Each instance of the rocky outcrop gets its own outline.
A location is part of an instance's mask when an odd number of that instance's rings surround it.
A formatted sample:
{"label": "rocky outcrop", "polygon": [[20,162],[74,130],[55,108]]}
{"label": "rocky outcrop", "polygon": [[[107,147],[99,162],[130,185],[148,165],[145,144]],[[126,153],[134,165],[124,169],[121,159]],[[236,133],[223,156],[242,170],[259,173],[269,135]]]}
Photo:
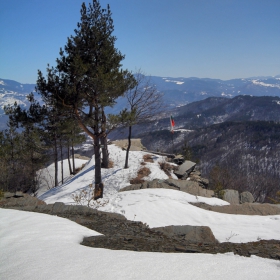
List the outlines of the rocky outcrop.
{"label": "rocky outcrop", "polygon": [[241,204],[246,203],[252,203],[254,202],[254,198],[252,194],[250,192],[246,191],[244,193],[243,191],[240,195],[240,202]]}
{"label": "rocky outcrop", "polygon": [[217,241],[214,236],[212,231],[209,227],[205,226],[188,226],[190,225],[176,226],[172,225],[170,226],[154,228],[152,229],[160,231],[162,232],[169,236],[178,236],[182,237],[186,240],[193,243],[199,243],[206,244],[217,243]]}
{"label": "rocky outcrop", "polygon": [[198,182],[189,180],[183,180],[169,179],[164,182],[171,186],[179,188],[179,190],[194,195],[206,197],[213,197],[214,195],[214,191],[206,189],[200,186]]}
{"label": "rocky outcrop", "polygon": [[121,189],[120,192],[123,191],[137,190],[142,189],[153,188],[157,188],[172,189],[192,194],[193,195],[201,196],[206,197],[213,197],[214,195],[214,191],[202,188],[199,184],[198,182],[187,180],[179,180],[173,179],[161,180],[155,179],[152,181],[145,181],[144,183],[140,184],[133,184],[124,188]]}
{"label": "rocky outcrop", "polygon": [[238,191],[230,189],[225,189],[224,191],[223,200],[224,200],[230,203],[231,204],[239,204],[239,195]]}
{"label": "rocky outcrop", "polygon": [[5,196],[1,199],[0,200],[0,207],[5,208],[16,207],[20,208],[25,207],[33,207],[41,205],[46,205],[46,203],[38,199],[27,194],[23,194],[22,192],[18,192],[14,193],[5,192],[4,195]]}
{"label": "rocky outcrop", "polygon": [[164,180],[155,179],[151,181],[146,181],[140,184],[133,184],[129,186],[125,187],[120,190],[120,192],[125,191],[137,190],[141,189],[154,188],[158,188],[171,189],[180,190],[178,187],[167,184]]}
{"label": "rocky outcrop", "polygon": [[189,161],[185,161],[185,162],[181,164],[177,170],[174,170],[174,174],[180,179],[184,179],[188,178],[189,174],[193,171],[196,165],[196,163]]}
{"label": "rocky outcrop", "polygon": [[224,192],[223,199],[233,205],[236,205],[246,203],[252,203],[255,201],[253,196],[250,192],[246,191],[241,193],[241,194],[236,190],[229,189],[225,189]]}

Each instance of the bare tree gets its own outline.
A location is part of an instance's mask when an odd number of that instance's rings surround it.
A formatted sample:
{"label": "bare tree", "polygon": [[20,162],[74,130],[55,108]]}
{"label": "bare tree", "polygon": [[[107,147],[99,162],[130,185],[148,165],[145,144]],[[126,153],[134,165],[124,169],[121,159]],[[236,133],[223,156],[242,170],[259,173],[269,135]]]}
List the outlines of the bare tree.
{"label": "bare tree", "polygon": [[125,168],[128,168],[128,162],[129,152],[131,145],[132,126],[136,124],[147,122],[153,120],[156,114],[160,113],[163,109],[163,104],[164,106],[162,95],[157,89],[155,85],[152,82],[150,77],[145,76],[140,69],[134,76],[136,82],[136,86],[125,93],[125,97],[127,100],[128,105],[126,109],[121,112],[121,122],[129,129],[128,136],[128,145],[126,153]]}

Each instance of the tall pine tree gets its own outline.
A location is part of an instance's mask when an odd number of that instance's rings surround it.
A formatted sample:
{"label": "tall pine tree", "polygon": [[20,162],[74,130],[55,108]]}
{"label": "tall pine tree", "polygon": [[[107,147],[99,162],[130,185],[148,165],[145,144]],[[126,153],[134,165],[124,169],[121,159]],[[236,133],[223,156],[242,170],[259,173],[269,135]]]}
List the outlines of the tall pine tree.
{"label": "tall pine tree", "polygon": [[[105,106],[113,106],[117,98],[122,95],[129,89],[134,87],[135,81],[132,74],[126,70],[121,69],[121,61],[125,58],[114,46],[116,38],[113,34],[114,28],[111,11],[109,5],[104,9],[101,8],[99,1],[95,0],[87,7],[83,2],[81,10],[81,20],[74,31],[75,35],[69,37],[67,43],[64,48],[60,50],[60,56],[57,60],[57,66],[54,68],[47,68],[48,73],[47,84],[51,85],[48,89],[48,94],[63,106],[68,109],[69,115],[74,116],[80,126],[93,140],[94,144],[95,166],[95,199],[103,198],[103,186],[101,174],[101,155],[100,150],[101,146],[100,141],[106,141],[106,117],[104,111]],[[104,163],[108,162],[108,154],[104,146]],[[41,72],[39,72],[39,80],[44,80]]]}

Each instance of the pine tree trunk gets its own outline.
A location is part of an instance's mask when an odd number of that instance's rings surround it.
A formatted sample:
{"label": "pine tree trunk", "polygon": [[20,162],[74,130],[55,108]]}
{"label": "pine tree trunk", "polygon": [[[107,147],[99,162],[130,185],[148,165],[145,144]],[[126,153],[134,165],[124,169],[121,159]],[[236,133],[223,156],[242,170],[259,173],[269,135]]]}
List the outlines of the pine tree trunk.
{"label": "pine tree trunk", "polygon": [[97,137],[95,137],[94,142],[94,147],[95,165],[95,185],[94,196],[94,200],[96,200],[103,197],[103,189],[104,187],[102,182],[101,169],[101,160],[100,147],[99,138]]}
{"label": "pine tree trunk", "polygon": [[126,157],[125,164],[124,168],[128,168],[128,164],[129,152],[131,145],[131,138],[132,126],[129,126],[128,142],[128,144],[126,152]]}
{"label": "pine tree trunk", "polygon": [[[102,115],[102,116],[101,120],[100,119],[99,111],[98,106],[96,109],[95,107],[94,118],[95,122],[94,131],[94,146],[95,166],[95,183],[94,196],[94,200],[96,200],[100,198],[103,198],[103,189],[104,187],[102,181],[101,168],[101,164],[100,143],[100,132],[104,131],[104,124],[103,122],[105,117],[104,110],[101,111]],[[101,127],[99,127],[100,123],[101,122]]]}
{"label": "pine tree trunk", "polygon": [[104,136],[100,138],[102,150],[102,161],[101,166],[104,168],[109,168],[109,154],[107,144],[106,124],[106,116],[104,110],[104,108],[101,108],[102,112],[101,125],[102,133]]}
{"label": "pine tree trunk", "polygon": [[105,168],[109,168],[109,155],[107,143],[107,134],[106,136],[101,138],[100,141],[101,139],[102,151],[102,167]]}
{"label": "pine tree trunk", "polygon": [[67,156],[68,160],[69,172],[71,176],[73,174],[72,169],[70,158],[70,146],[68,141],[67,148]]}

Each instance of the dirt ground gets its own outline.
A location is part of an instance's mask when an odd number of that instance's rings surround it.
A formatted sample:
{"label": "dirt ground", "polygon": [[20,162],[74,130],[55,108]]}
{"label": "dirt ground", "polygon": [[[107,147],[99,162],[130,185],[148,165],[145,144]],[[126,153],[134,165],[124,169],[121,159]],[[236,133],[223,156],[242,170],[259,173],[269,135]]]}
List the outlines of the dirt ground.
{"label": "dirt ground", "polygon": [[247,203],[236,205],[217,206],[213,206],[203,203],[192,203],[193,205],[203,209],[221,213],[231,214],[250,215],[262,215],[260,216],[269,215],[280,215],[280,205],[275,204],[270,204],[264,203],[266,204],[252,203]]}

